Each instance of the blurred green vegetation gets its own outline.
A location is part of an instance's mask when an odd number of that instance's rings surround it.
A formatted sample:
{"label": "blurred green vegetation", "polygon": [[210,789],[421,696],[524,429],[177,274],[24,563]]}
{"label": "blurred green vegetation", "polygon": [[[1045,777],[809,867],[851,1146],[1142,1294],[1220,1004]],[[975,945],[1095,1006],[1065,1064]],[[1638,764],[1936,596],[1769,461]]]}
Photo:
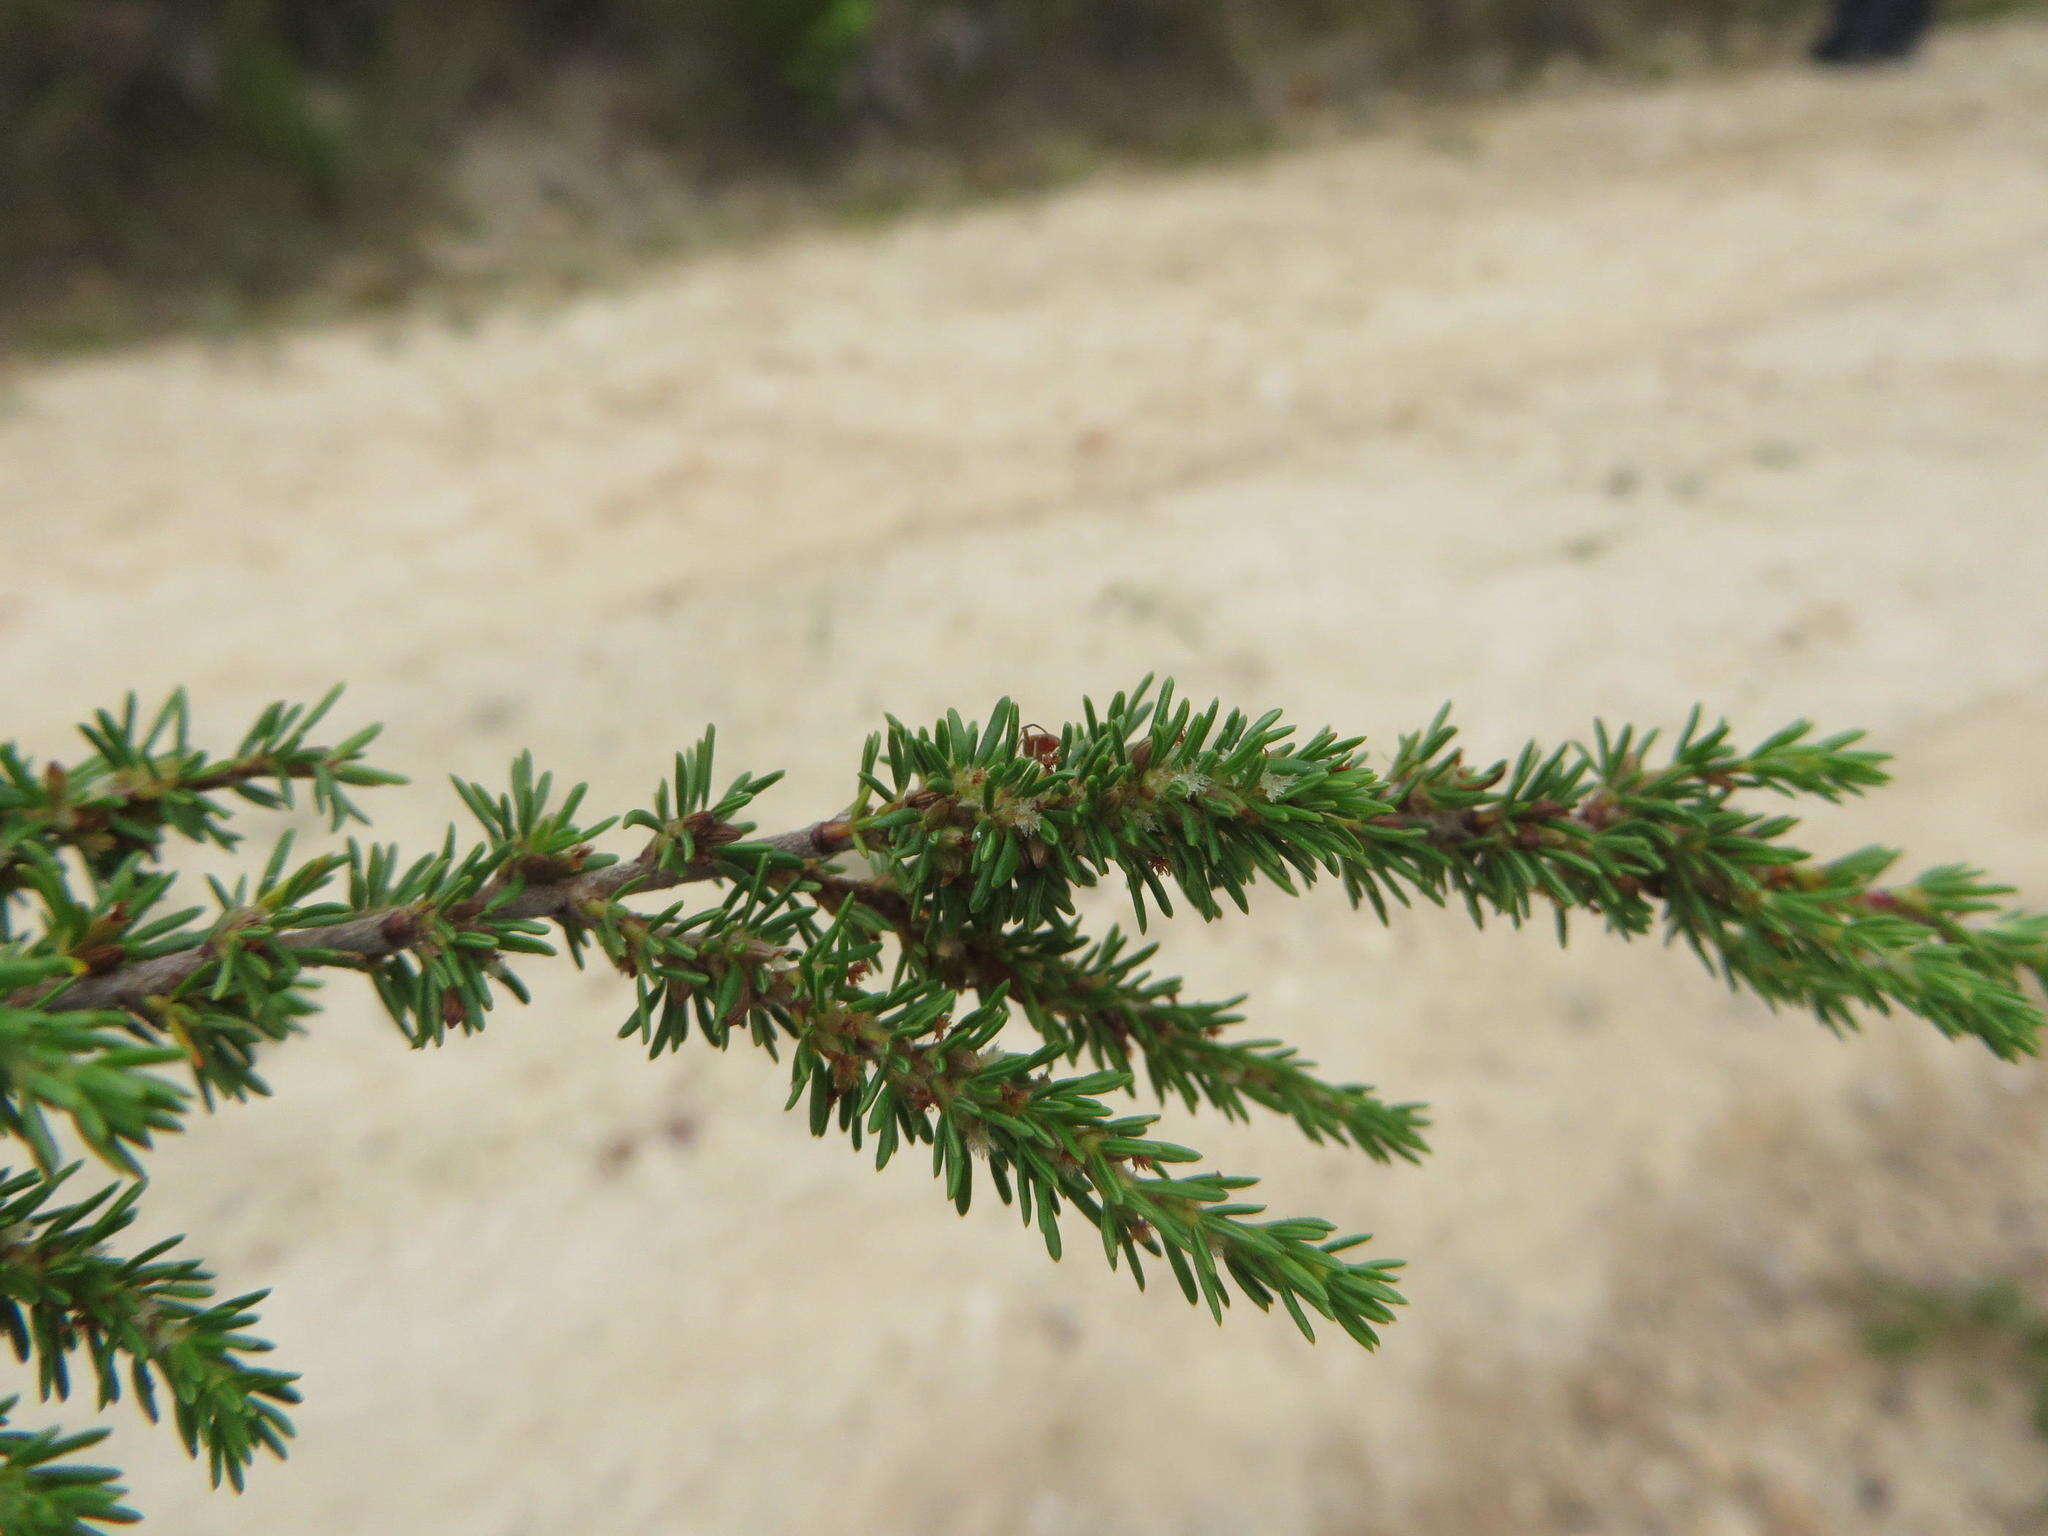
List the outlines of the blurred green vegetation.
{"label": "blurred green vegetation", "polygon": [[1054,130],[1083,145],[1187,155],[1252,144],[1279,113],[1387,88],[1454,83],[1483,60],[1495,82],[1559,59],[1621,63],[1676,35],[1709,49],[1811,23],[1818,0],[523,0],[0,0],[0,311],[95,280],[163,296],[204,291],[254,299],[289,289],[340,248],[402,241],[436,216],[450,147],[475,125],[540,99],[566,76],[601,82],[608,133],[671,156],[697,181],[757,173],[817,175],[880,140],[943,158]]}
{"label": "blurred green vegetation", "polygon": [[2015,1278],[2003,1274],[1956,1285],[1925,1285],[1896,1276],[1872,1276],[1863,1308],[1862,1334],[1867,1348],[1880,1359],[1901,1360],[1923,1357],[1940,1350],[1997,1363],[2023,1381],[2030,1399],[2033,1427],[2048,1439],[2048,1316]]}

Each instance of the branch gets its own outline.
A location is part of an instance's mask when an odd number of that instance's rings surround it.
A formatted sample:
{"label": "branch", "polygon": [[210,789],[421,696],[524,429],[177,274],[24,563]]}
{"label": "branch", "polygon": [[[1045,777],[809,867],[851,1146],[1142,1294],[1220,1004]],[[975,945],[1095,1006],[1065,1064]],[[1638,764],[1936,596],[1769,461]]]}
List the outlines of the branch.
{"label": "branch", "polygon": [[1695,740],[1696,710],[1667,766],[1651,770],[1642,761],[1656,731],[1632,745],[1630,731],[1566,765],[1563,749],[1539,768],[1532,746],[1510,772],[1505,761],[1480,774],[1441,754],[1452,734],[1439,717],[1424,738],[1404,738],[1402,760],[1382,794],[1399,808],[1364,820],[1360,837],[1403,839],[1373,849],[1387,863],[1347,860],[1344,875],[1386,915],[1379,884],[1401,899],[1398,876],[1441,905],[1448,884],[1482,926],[1482,903],[1520,924],[1536,895],[1554,901],[1561,943],[1570,906],[1592,911],[1625,937],[1649,932],[1662,902],[1664,921],[1732,987],[1743,983],[1772,1007],[1784,1001],[1808,1006],[1831,1031],[1854,1028],[1850,1002],[1888,1013],[1894,1004],[1927,1019],[1946,1035],[1974,1035],[2004,1060],[2035,1052],[2040,1015],[2018,986],[2020,972],[2048,973],[2048,916],[2006,910],[1981,927],[1960,919],[1997,909],[2012,887],[1990,884],[1980,871],[1956,864],[1926,870],[1910,885],[1886,888],[1873,883],[1900,855],[1893,848],[1867,847],[1825,862],[1780,840],[1796,821],[1735,811],[1726,800],[1739,787],[1814,793],[1830,801],[1877,781],[1876,754],[1841,750],[1856,732],[1804,747],[1805,722],[1789,727],[1746,755],[1725,746],[1726,724]]}
{"label": "branch", "polygon": [[1153,1090],[1162,1100],[1177,1095],[1191,1111],[1205,1098],[1228,1118],[1247,1119],[1245,1100],[1293,1118],[1311,1140],[1349,1141],[1378,1161],[1398,1156],[1412,1162],[1427,1150],[1421,1103],[1386,1104],[1365,1085],[1328,1083],[1313,1075],[1314,1064],[1276,1040],[1227,1041],[1216,1037],[1242,1017],[1230,1011],[1243,997],[1218,1004],[1181,1003],[1178,978],[1158,983],[1137,971],[1159,946],[1125,952],[1126,939],[1114,925],[1093,948],[1075,925],[1061,920],[1035,930],[995,930],[972,926],[942,933],[891,885],[820,872],[804,876],[820,906],[836,915],[849,900],[865,905],[894,930],[909,960],[924,974],[955,990],[971,988],[984,1000],[999,989],[1022,1008],[1033,1027],[1071,1062],[1085,1051],[1102,1067],[1133,1074],[1134,1053],[1142,1056]]}
{"label": "branch", "polygon": [[1085,1050],[1100,1066],[1134,1075],[1134,1056],[1142,1057],[1152,1088],[1161,1100],[1177,1095],[1192,1112],[1203,1098],[1229,1118],[1248,1121],[1245,1100],[1292,1118],[1311,1141],[1349,1142],[1380,1162],[1396,1157],[1415,1163],[1428,1148],[1420,1130],[1428,1124],[1419,1103],[1386,1104],[1368,1085],[1327,1083],[1313,1073],[1314,1064],[1278,1041],[1217,1038],[1242,1016],[1231,1011],[1243,997],[1214,1004],[1181,1002],[1178,979],[1157,982],[1138,970],[1157,950],[1156,944],[1125,953],[1125,937],[1114,925],[1093,948],[1072,925],[1058,924],[1032,934],[964,932],[957,936],[958,957],[933,972],[951,984],[955,974],[985,997],[998,984],[1022,1007],[1031,1025],[1073,1061]]}
{"label": "branch", "polygon": [[[492,910],[493,918],[527,920],[560,918],[588,901],[604,902],[624,894],[658,890],[720,877],[731,869],[727,858],[702,858],[676,869],[663,869],[652,857],[653,846],[639,857],[555,881],[532,883]],[[170,995],[212,957],[203,943],[36,993],[32,988],[8,1001],[21,1005],[59,1001],[68,1009],[138,1009],[147,998]],[[337,953],[367,962],[395,954],[418,942],[409,907],[399,906],[367,912],[333,924],[299,929],[275,936],[279,948]],[[828,858],[852,846],[849,824],[834,817],[750,843],[806,859]]]}
{"label": "branch", "polygon": [[1143,930],[1147,902],[1171,916],[1170,883],[1204,919],[1220,916],[1223,898],[1248,911],[1248,888],[1261,880],[1290,895],[1328,875],[1387,920],[1389,895],[1406,905],[1409,887],[1439,904],[1454,890],[1479,926],[1488,907],[1520,924],[1540,896],[1557,904],[1560,942],[1567,908],[1592,910],[1623,936],[1648,933],[1659,915],[1732,985],[1742,982],[1768,1003],[1800,1002],[1836,1032],[1855,1027],[1851,1003],[1913,1011],[1949,1035],[1974,1035],[2004,1060],[2035,1052],[2041,1015],[2019,986],[2022,971],[2048,982],[2048,915],[2008,911],[1981,927],[1964,922],[2012,892],[1964,865],[1938,866],[1898,890],[1871,886],[1897,853],[1870,847],[1823,864],[1779,839],[1798,822],[1734,809],[1725,801],[1738,788],[1834,799],[1885,782],[1879,753],[1852,749],[1857,731],[1807,743],[1808,722],[1795,722],[1745,754],[1728,745],[1726,722],[1701,736],[1696,708],[1665,767],[1644,766],[1655,731],[1560,747],[1545,761],[1534,746],[1482,773],[1464,768],[1442,711],[1426,731],[1403,738],[1391,772],[1381,777],[1328,728],[1293,748],[1276,710],[1256,720],[1161,695],[1144,699],[1151,681],[1057,737],[1021,728],[1015,704],[1004,699],[985,729],[950,716],[926,731],[896,722],[868,744],[862,783],[886,803],[871,816],[856,808],[860,831],[890,834],[873,853],[878,871],[945,930],[1041,928],[1073,913],[1073,892],[1114,871],[1125,878]]}
{"label": "branch", "polygon": [[366,820],[346,790],[404,783],[402,776],[367,766],[362,756],[381,728],[371,725],[333,747],[310,745],[307,738],[340,696],[339,686],[310,709],[277,702],[263,710],[230,759],[214,760],[189,742],[187,702],[180,688],[145,726],[131,693],[118,714],[103,710],[80,729],[94,752],[69,769],[52,761],[38,771],[8,743],[0,743],[0,900],[28,882],[29,847],[75,849],[96,874],[109,874],[130,855],[156,853],[166,831],[231,849],[240,838],[226,828],[230,810],[218,797],[227,792],[264,809],[292,806],[294,781],[310,782],[313,805],[338,829],[350,820]]}
{"label": "branch", "polygon": [[795,1039],[789,1108],[808,1098],[810,1130],[822,1136],[835,1118],[856,1149],[872,1136],[878,1169],[909,1143],[932,1147],[934,1169],[959,1212],[969,1209],[979,1160],[999,1198],[1040,1229],[1052,1258],[1063,1252],[1057,1217],[1064,1202],[1097,1228],[1112,1269],[1125,1258],[1139,1287],[1145,1284],[1140,1251],[1165,1258],[1191,1304],[1205,1302],[1220,1322],[1230,1282],[1261,1311],[1278,1301],[1311,1340],[1310,1311],[1333,1321],[1368,1349],[1403,1299],[1390,1282],[1401,1260],[1353,1262],[1338,1256],[1368,1236],[1331,1237],[1335,1227],[1314,1217],[1248,1222],[1266,1208],[1233,1199],[1256,1180],[1213,1173],[1177,1178],[1156,1176],[1158,1164],[1197,1163],[1200,1153],[1148,1137],[1155,1115],[1116,1116],[1093,1095],[1130,1086],[1130,1074],[1114,1069],[1058,1081],[1041,1071],[1065,1051],[1057,1043],[1025,1056],[992,1048],[1008,1014],[1001,988],[956,1023],[957,993],[928,977],[910,974],[885,991],[861,991],[856,984],[880,951],[855,903],[848,902],[829,931],[785,965],[770,961],[775,945],[703,945],[657,921],[635,930],[602,923],[593,932],[610,959],[640,982],[640,1007],[621,1035],[639,1033],[655,1054],[684,1043],[679,1004],[691,1002],[708,1043],[722,1047],[742,1022],[763,1046],[782,1034]]}

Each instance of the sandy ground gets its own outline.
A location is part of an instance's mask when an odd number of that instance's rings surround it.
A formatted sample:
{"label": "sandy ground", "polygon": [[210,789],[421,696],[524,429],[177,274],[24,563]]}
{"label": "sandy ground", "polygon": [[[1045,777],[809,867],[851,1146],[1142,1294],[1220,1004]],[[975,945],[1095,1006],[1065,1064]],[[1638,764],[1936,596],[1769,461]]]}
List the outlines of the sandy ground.
{"label": "sandy ground", "polygon": [[[420,843],[455,809],[443,773],[494,774],[523,745],[621,809],[641,801],[674,748],[715,720],[730,764],[791,769],[764,814],[791,824],[844,803],[858,739],[888,709],[913,719],[1011,692],[1041,721],[1160,668],[1189,690],[1394,738],[1450,699],[1485,757],[1622,719],[1675,726],[1696,698],[1751,740],[1802,714],[1897,752],[1897,786],[1802,828],[1824,850],[1903,843],[1907,867],[1970,858],[2048,896],[2048,652],[2048,28],[2017,26],[1943,36],[1923,68],[1847,80],[1783,71],[1523,102],[1263,162],[809,240],[652,273],[631,289],[453,331],[430,314],[221,350],[189,345],[15,374],[0,406],[0,654],[9,732],[46,751],[89,705],[186,681],[224,737],[261,701],[349,680],[344,719],[387,721],[386,758],[418,781],[386,796],[380,834]],[[1201,992],[1252,991],[1253,1029],[1299,1041],[1334,1073],[1435,1104],[1437,1156],[1408,1170],[1177,1112],[1165,1128],[1409,1260],[1407,1313],[1374,1356],[1241,1309],[1222,1330],[1157,1289],[1141,1297],[1078,1242],[1060,1267],[994,1203],[956,1220],[914,1158],[883,1174],[780,1113],[779,1070],[747,1053],[645,1060],[610,1036],[623,1004],[611,978],[542,972],[535,1006],[439,1053],[410,1056],[353,987],[273,1067],[276,1099],[205,1122],[159,1158],[153,1209],[242,1287],[275,1286],[266,1329],[307,1379],[300,1449],[238,1502],[210,1495],[167,1437],[123,1428],[116,1446],[157,1529],[187,1533],[1253,1533],[1951,1533],[2037,1530],[2048,1465],[2009,1378],[1989,1365],[1897,1372],[1862,1357],[1845,1297],[1861,1267],[2048,1280],[2042,1076],[1892,1019],[1849,1042],[1727,992],[1684,951],[1416,914],[1386,930],[1330,893],[1164,939]]]}

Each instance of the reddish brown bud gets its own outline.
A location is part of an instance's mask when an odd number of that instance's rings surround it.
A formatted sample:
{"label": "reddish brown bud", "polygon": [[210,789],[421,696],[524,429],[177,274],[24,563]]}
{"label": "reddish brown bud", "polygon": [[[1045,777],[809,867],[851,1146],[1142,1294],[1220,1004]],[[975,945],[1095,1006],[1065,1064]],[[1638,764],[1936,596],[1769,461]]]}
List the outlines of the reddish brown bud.
{"label": "reddish brown bud", "polygon": [[1589,798],[1584,804],[1580,812],[1581,817],[1588,826],[1596,830],[1604,829],[1619,817],[1619,809],[1613,799],[1603,791]]}
{"label": "reddish brown bud", "polygon": [[399,909],[388,914],[379,925],[379,935],[391,949],[396,950],[408,948],[417,943],[421,936],[421,924],[417,913],[410,909]]}
{"label": "reddish brown bud", "polygon": [[103,974],[116,968],[126,957],[125,949],[116,944],[96,944],[74,951],[72,957],[85,966],[88,974],[97,975]]}

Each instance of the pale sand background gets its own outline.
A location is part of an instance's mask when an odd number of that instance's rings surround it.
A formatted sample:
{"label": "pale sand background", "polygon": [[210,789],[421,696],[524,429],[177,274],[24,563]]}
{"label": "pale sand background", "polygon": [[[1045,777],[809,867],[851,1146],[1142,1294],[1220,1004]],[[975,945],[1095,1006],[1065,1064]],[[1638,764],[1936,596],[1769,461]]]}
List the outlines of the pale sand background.
{"label": "pale sand background", "polygon": [[[453,810],[442,773],[493,774],[522,745],[622,810],[642,798],[676,746],[716,720],[729,765],[791,768],[765,815],[793,822],[842,804],[858,739],[886,708],[913,719],[1011,692],[1046,722],[1157,667],[1199,693],[1394,738],[1450,698],[1484,758],[1622,718],[1674,726],[1697,698],[1752,740],[1802,713],[1899,753],[1897,787],[1804,827],[1825,851],[1891,840],[1922,864],[1977,859],[2048,900],[2048,603],[2048,29],[2024,25],[1941,36],[1924,68],[1835,80],[1795,70],[1516,103],[1252,165],[1163,179],[1107,178],[1066,196],[699,261],[616,293],[452,333],[428,315],[219,351],[188,345],[19,374],[0,408],[0,655],[8,731],[47,751],[87,706],[185,681],[224,736],[264,699],[350,681],[343,721],[386,720],[385,758],[419,781],[386,797],[379,832],[418,844]],[[156,1530],[184,1533],[898,1533],[1969,1532],[2031,1529],[2048,1462],[2005,1375],[1944,1366],[1896,1376],[1860,1357],[1838,1291],[1868,1261],[1931,1277],[2048,1273],[2042,1074],[1882,1018],[1852,1043],[1728,993],[1685,952],[1416,914],[1388,931],[1327,892],[1167,941],[1196,989],[1254,992],[1254,1029],[1299,1041],[1331,1071],[1435,1104],[1437,1157],[1409,1170],[1176,1111],[1165,1128],[1409,1260],[1410,1308],[1375,1357],[1239,1308],[1220,1332],[1171,1293],[1139,1295],[1077,1239],[1058,1268],[992,1199],[956,1220],[914,1157],[883,1175],[779,1112],[781,1072],[749,1052],[646,1061],[610,1037],[623,1005],[613,978],[539,971],[538,1005],[438,1054],[410,1056],[345,981],[310,1038],[274,1054],[275,1100],[207,1121],[161,1157],[153,1210],[241,1286],[274,1285],[266,1328],[307,1379],[300,1450],[237,1503],[211,1496],[162,1434],[117,1441]]]}

